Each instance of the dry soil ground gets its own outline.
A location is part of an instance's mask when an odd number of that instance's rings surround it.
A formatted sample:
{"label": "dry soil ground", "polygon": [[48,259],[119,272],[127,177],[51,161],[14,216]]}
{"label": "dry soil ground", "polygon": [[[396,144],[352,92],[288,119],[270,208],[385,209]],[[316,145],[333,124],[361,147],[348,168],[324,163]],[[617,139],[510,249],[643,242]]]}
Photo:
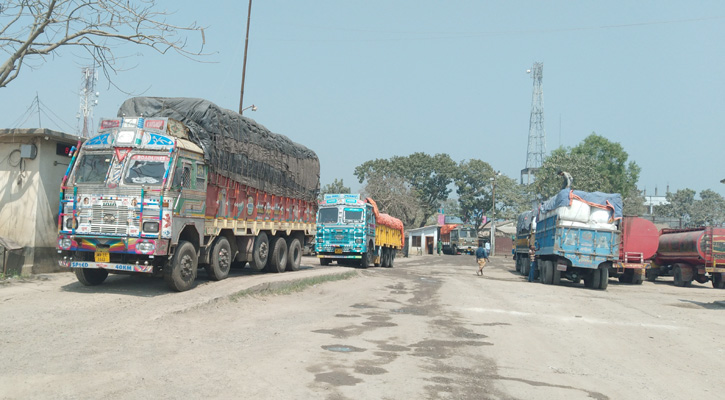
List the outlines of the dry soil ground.
{"label": "dry soil ground", "polygon": [[[201,273],[198,286],[188,292],[170,293],[162,280],[135,276],[113,276],[98,287],[84,287],[69,273],[46,275],[23,281],[10,280],[0,285],[0,398],[99,399],[175,398],[334,399],[723,399],[725,291],[702,285],[678,289],[669,281],[632,286],[611,281],[607,291],[588,290],[581,285],[552,286],[526,282],[514,273],[511,259],[493,258],[483,277],[476,276],[473,257],[460,256],[398,258],[395,268],[359,270],[347,267],[320,268],[315,258],[305,258],[303,271],[281,274],[254,274],[246,270],[234,270],[228,280],[210,283]],[[300,292],[280,293],[280,282],[353,272],[349,279],[317,284]],[[252,295],[234,296],[245,289]]]}

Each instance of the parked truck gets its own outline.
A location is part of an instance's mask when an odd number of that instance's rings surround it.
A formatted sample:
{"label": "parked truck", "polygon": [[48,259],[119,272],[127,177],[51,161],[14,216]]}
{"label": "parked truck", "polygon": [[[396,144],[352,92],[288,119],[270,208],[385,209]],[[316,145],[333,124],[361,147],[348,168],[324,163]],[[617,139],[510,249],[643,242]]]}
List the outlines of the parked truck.
{"label": "parked truck", "polygon": [[541,273],[541,281],[546,284],[559,284],[562,277],[577,283],[582,280],[587,288],[606,290],[608,283],[610,267],[619,260],[620,233],[615,222],[622,217],[622,201],[620,195],[597,192],[586,192],[573,190],[566,188],[540,206],[538,213],[535,236],[536,255]]}
{"label": "parked truck", "polygon": [[658,249],[654,258],[652,268],[647,271],[647,279],[654,282],[658,276],[673,275],[675,286],[690,286],[693,280],[703,284],[711,280],[713,288],[725,289],[725,228],[705,227],[686,229],[664,229],[660,232]]}
{"label": "parked truck", "polygon": [[321,265],[329,265],[333,260],[340,264],[354,264],[366,269],[371,263],[376,266],[393,267],[397,251],[403,248],[404,240],[404,230],[402,222],[398,219],[387,214],[379,212],[377,205],[372,198],[361,199],[359,194],[326,194],[319,206],[317,217],[317,224],[315,248]]}
{"label": "parked truck", "polygon": [[627,216],[618,221],[620,233],[619,259],[611,264],[609,275],[613,277],[617,277],[621,283],[641,284],[645,276],[645,271],[649,269],[651,265],[650,261],[655,254],[657,250],[659,238],[659,233],[655,225],[651,222],[642,218],[631,216]]}
{"label": "parked truck", "polygon": [[445,254],[456,255],[462,253],[473,254],[478,246],[478,234],[476,229],[473,225],[467,224],[445,224],[439,228],[440,232],[440,237],[442,244],[442,250]]}
{"label": "parked truck", "polygon": [[514,252],[513,257],[515,261],[516,271],[525,276],[529,276],[530,264],[529,248],[535,244],[536,220],[537,210],[530,210],[520,214],[517,220],[516,235],[514,245]]}
{"label": "parked truck", "polygon": [[116,118],[101,119],[98,135],[87,140],[73,156],[61,184],[59,216],[58,250],[61,255],[61,266],[72,268],[83,285],[99,285],[111,273],[150,274],[163,277],[171,289],[184,292],[193,286],[200,265],[212,280],[226,279],[233,263],[249,264],[252,269],[276,272],[293,271],[299,269],[304,243],[314,237],[319,186],[319,160],[313,151],[267,129],[254,121],[201,99],[136,97],[123,102]]}

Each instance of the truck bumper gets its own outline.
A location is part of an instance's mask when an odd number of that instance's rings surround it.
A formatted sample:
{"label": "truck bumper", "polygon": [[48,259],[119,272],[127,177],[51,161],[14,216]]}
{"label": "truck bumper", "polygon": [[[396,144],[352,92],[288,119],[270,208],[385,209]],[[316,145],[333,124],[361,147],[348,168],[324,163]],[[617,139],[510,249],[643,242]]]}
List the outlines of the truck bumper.
{"label": "truck bumper", "polygon": [[359,253],[318,253],[317,256],[318,258],[339,259],[361,259],[362,255]]}
{"label": "truck bumper", "polygon": [[66,268],[90,268],[132,272],[149,273],[153,273],[153,265],[146,263],[142,264],[138,262],[133,264],[111,263],[84,261],[77,261],[67,258],[59,260],[59,266]]}

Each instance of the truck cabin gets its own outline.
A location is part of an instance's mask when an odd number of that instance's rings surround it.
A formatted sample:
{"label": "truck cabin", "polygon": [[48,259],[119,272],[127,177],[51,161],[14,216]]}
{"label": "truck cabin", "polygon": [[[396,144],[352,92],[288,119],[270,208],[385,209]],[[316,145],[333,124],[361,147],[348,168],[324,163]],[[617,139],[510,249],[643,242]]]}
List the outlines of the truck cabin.
{"label": "truck cabin", "polygon": [[335,195],[326,194],[324,199],[319,205],[317,223],[323,225],[327,224],[336,225],[360,225],[372,223],[374,224],[375,220],[372,205],[360,199],[360,195],[345,194]]}

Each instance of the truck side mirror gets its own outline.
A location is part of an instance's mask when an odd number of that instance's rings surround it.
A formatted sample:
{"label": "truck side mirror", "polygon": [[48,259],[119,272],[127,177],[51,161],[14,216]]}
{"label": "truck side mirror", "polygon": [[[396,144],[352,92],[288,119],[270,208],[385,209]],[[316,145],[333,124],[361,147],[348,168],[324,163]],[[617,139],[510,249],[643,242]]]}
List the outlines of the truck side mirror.
{"label": "truck side mirror", "polygon": [[182,177],[183,173],[182,168],[178,167],[176,167],[174,171],[173,181],[172,182],[172,186],[173,188],[177,188],[181,187],[182,183]]}

